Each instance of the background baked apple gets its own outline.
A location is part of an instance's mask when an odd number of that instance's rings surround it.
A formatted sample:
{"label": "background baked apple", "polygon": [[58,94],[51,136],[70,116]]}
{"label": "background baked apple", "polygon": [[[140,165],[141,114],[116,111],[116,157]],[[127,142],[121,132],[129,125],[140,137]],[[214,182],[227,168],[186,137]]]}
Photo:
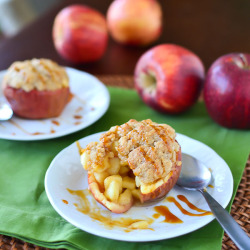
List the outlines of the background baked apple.
{"label": "background baked apple", "polygon": [[141,56],[136,65],[134,76],[135,87],[144,102],[156,110],[159,111],[173,114],[183,112],[192,106],[197,100],[202,89],[205,76],[203,64],[199,57],[192,52],[180,46],[172,44],[161,44],[150,49]]}
{"label": "background baked apple", "polygon": [[65,59],[74,63],[89,62],[95,61],[100,59],[106,51],[108,38],[107,27],[105,17],[100,13],[98,11],[86,6],[82,5],[71,5],[61,10],[57,15],[54,22],[53,27],[53,39],[55,47],[58,53]]}
{"label": "background baked apple", "polygon": [[14,62],[8,69],[3,78],[2,85],[3,93],[10,105],[14,113],[19,116],[30,119],[39,119],[59,116],[68,102],[70,97],[69,78],[64,67],[59,66],[56,62],[48,59],[35,59]]}
{"label": "background baked apple", "polygon": [[148,45],[157,40],[161,33],[162,27],[162,12],[161,7],[156,0],[114,0],[111,4],[107,12],[107,20],[108,28],[112,37],[118,42],[123,44],[136,45]]}
{"label": "background baked apple", "polygon": [[208,71],[204,87],[204,98],[207,109],[212,119],[221,125],[229,128],[246,129],[250,129],[250,54],[238,53],[232,53],[220,57],[212,64]]}

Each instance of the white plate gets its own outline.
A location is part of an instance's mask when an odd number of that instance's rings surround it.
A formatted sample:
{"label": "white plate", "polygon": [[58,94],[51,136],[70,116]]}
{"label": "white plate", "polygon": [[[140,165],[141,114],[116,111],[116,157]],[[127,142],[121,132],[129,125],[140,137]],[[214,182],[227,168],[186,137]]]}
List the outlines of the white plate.
{"label": "white plate", "polygon": [[[164,200],[156,204],[159,205],[167,206],[171,212],[184,222],[180,224],[175,224],[163,223],[164,217],[162,216],[157,219],[150,225],[151,230],[134,230],[130,232],[126,232],[125,228],[119,227],[114,227],[110,229],[104,224],[77,210],[75,204],[80,205],[81,202],[78,197],[69,193],[67,189],[76,190],[80,190],[87,189],[87,173],[80,164],[78,148],[75,142],[62,151],[55,157],[46,173],[45,180],[45,187],[48,198],[54,208],[62,217],[75,226],[87,232],[107,238],[118,240],[139,242],[142,241],[150,241],[166,239],[182,235],[193,231],[202,227],[210,222],[214,219],[214,215],[209,215],[201,217],[196,217],[185,215],[173,204]],[[233,180],[231,172],[228,166],[222,158],[214,151],[206,145],[198,141],[178,133],[177,139],[181,146],[183,152],[187,153],[199,159],[205,163],[207,167],[211,169],[213,178],[212,184],[214,187],[208,188],[208,192],[225,208],[231,199],[233,188]],[[102,215],[113,220],[118,220],[121,218],[128,218],[139,219],[151,218],[155,212],[154,208],[156,205],[152,205],[148,207],[133,207],[127,212],[123,214],[116,214],[112,213],[98,203],[91,209],[99,210]],[[201,194],[196,191],[188,191],[175,186],[167,195],[174,197],[188,211],[192,213],[199,213],[189,208],[185,203],[178,200],[177,195],[183,195],[193,204],[199,208],[209,211],[209,208]],[[89,142],[98,141],[101,133],[97,133],[79,140],[81,147],[85,147]],[[90,193],[86,196],[91,201],[94,199]],[[67,200],[68,204],[63,203]]]}
{"label": "white plate", "polygon": [[[110,99],[109,93],[106,87],[95,77],[87,73],[71,68],[66,68],[70,81],[69,81],[71,93],[73,94],[71,100],[67,105],[59,117],[49,119],[35,120],[22,119],[15,116],[9,121],[0,122],[0,138],[12,140],[23,140],[21,141],[40,140],[54,138],[69,134],[80,130],[92,124],[103,116],[109,107]],[[4,75],[7,71],[0,71],[0,83],[1,83]],[[5,100],[1,88],[0,89],[0,101]]]}

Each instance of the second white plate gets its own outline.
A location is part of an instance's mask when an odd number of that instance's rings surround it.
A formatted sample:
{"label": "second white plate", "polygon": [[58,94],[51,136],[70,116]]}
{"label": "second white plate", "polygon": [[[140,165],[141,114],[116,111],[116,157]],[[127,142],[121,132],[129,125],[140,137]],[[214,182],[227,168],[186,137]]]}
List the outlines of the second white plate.
{"label": "second white plate", "polygon": [[[54,208],[62,217],[75,226],[85,231],[99,236],[117,240],[141,242],[139,241],[150,241],[166,239],[189,233],[202,227],[210,222],[214,219],[214,215],[198,216],[193,216],[184,214],[183,209],[192,214],[197,214],[201,213],[194,210],[187,206],[187,204],[179,199],[180,195],[186,197],[188,201],[197,207],[204,210],[210,210],[201,194],[196,191],[190,191],[182,189],[176,186],[169,192],[168,197],[172,197],[182,206],[182,211],[177,207],[175,203],[164,200],[155,205],[144,207],[133,206],[128,212],[121,214],[114,214],[95,201],[92,196],[87,190],[88,186],[87,179],[87,172],[81,167],[79,152],[76,143],[74,143],[63,150],[55,157],[47,171],[45,179],[45,189],[50,202]],[[212,173],[213,180],[207,191],[225,208],[231,199],[233,188],[233,180],[231,172],[228,166],[220,156],[208,146],[198,141],[178,133],[177,139],[181,146],[182,152],[187,153],[197,158],[205,163]],[[160,206],[166,207],[177,217],[183,222],[181,223],[168,223],[164,222],[164,216],[158,216],[155,207]],[[130,230],[122,224],[130,219],[135,220],[146,220],[152,222],[148,229],[142,230]],[[93,141],[98,141],[101,133],[98,133],[79,140],[81,147],[85,147],[89,143]]]}
{"label": "second white plate", "polygon": [[[11,120],[0,123],[0,138],[12,140],[30,141],[31,140],[41,140],[59,137],[78,131],[89,126],[102,117],[108,109],[110,101],[110,96],[108,91],[104,84],[100,82],[97,78],[85,72],[70,68],[66,68],[69,78],[70,90],[72,94],[72,98],[59,117],[48,119],[34,120],[22,119],[16,116],[14,116]],[[6,71],[0,71],[0,84],[1,82]],[[0,102],[5,99],[0,87]]]}

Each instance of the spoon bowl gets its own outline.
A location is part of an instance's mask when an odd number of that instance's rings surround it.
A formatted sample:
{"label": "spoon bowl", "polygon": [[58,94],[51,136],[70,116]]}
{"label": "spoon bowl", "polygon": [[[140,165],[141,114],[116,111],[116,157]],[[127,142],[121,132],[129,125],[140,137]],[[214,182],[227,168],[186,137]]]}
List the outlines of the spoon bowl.
{"label": "spoon bowl", "polygon": [[6,121],[12,118],[13,114],[13,111],[9,105],[10,104],[8,104],[5,102],[0,102],[0,121]]}
{"label": "spoon bowl", "polygon": [[208,185],[210,183],[211,179],[211,173],[207,167],[200,161],[199,161],[195,158],[189,155],[182,153],[182,170],[180,174],[179,178],[177,181],[177,185],[184,187],[191,190],[202,189]]}
{"label": "spoon bowl", "polygon": [[189,155],[182,153],[182,169],[178,180],[177,181],[177,185],[186,189],[191,190],[197,190],[203,195],[216,219],[231,238],[240,249],[249,249],[250,243],[250,239],[237,223],[223,207],[207,192],[206,187],[210,183],[211,179],[211,173],[207,167],[202,162],[195,158]]}

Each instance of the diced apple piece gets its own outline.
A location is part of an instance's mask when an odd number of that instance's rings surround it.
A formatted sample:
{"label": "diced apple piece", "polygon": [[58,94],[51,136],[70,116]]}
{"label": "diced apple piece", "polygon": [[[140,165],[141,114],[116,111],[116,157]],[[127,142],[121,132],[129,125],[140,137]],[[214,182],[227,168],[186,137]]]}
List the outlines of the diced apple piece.
{"label": "diced apple piece", "polygon": [[136,175],[135,179],[136,187],[140,187],[141,185],[141,183],[138,177]]}
{"label": "diced apple piece", "polygon": [[118,145],[118,141],[114,141],[112,145],[112,150],[113,152],[117,152],[116,148]]}
{"label": "diced apple piece", "polygon": [[87,164],[89,160],[89,156],[85,150],[81,155],[81,159],[80,157],[81,163],[82,165],[85,170],[88,170],[88,164]]}
{"label": "diced apple piece", "polygon": [[113,180],[109,185],[107,189],[106,189],[104,194],[109,200],[113,202],[117,202],[119,197],[120,192],[119,191],[120,187],[118,186],[120,186],[118,182],[119,181]]}
{"label": "diced apple piece", "polygon": [[130,168],[126,165],[122,166],[121,165],[119,173],[122,175],[123,175],[129,172],[130,170]]}
{"label": "diced apple piece", "polygon": [[108,176],[104,181],[104,186],[106,191],[110,185],[113,181],[116,181],[119,185],[119,189],[118,187],[119,193],[119,195],[122,191],[122,177],[119,175],[110,175],[112,176]]}
{"label": "diced apple piece", "polygon": [[111,175],[115,175],[119,173],[120,167],[120,161],[118,157],[113,157],[115,158],[111,158],[110,161],[110,166],[108,170],[108,171]]}
{"label": "diced apple piece", "polygon": [[103,172],[101,172],[97,173],[99,172],[94,172],[95,180],[96,178],[97,182],[103,186],[104,184],[104,180],[110,175],[105,171]]}
{"label": "diced apple piece", "polygon": [[132,190],[135,189],[135,182],[134,178],[133,178],[126,176],[124,178],[123,176],[122,182],[122,186],[123,188],[127,188]]}
{"label": "diced apple piece", "polygon": [[150,224],[146,221],[137,221],[139,222],[135,222],[130,225],[129,228],[134,229],[147,229],[149,225]]}
{"label": "diced apple piece", "polygon": [[141,193],[139,189],[134,189],[131,191],[133,196],[134,197],[139,200],[141,200]]}
{"label": "diced apple piece", "polygon": [[132,195],[131,191],[128,189],[127,189],[121,194],[120,195],[118,201],[119,204],[122,205],[126,205],[131,203],[133,198]]}
{"label": "diced apple piece", "polygon": [[95,199],[101,204],[114,213],[123,213],[129,210],[131,207],[133,203],[133,198],[131,202],[131,203],[123,205],[119,204],[118,202],[114,202],[110,201],[100,189],[98,184],[94,176],[93,172],[89,172],[88,174],[88,178],[89,188]]}
{"label": "diced apple piece", "polygon": [[109,169],[110,168],[110,164],[109,159],[108,157],[105,157],[103,162],[103,166],[105,170]]}

